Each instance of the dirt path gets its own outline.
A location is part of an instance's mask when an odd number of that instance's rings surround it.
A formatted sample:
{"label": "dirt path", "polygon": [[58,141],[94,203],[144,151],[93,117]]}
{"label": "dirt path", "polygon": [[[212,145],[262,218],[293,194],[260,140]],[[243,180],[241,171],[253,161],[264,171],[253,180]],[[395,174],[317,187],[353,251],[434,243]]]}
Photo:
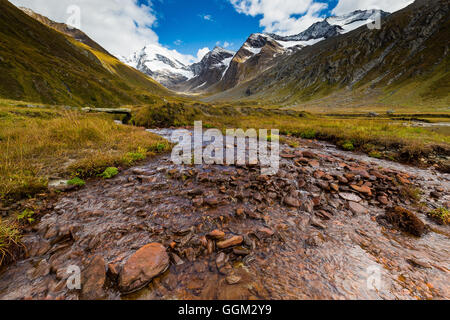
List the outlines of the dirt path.
{"label": "dirt path", "polygon": [[[280,172],[274,177],[261,176],[258,167],[214,166],[174,166],[167,155],[154,159],[141,167],[128,170],[111,180],[93,182],[83,189],[64,195],[25,239],[28,250],[27,257],[11,266],[0,275],[0,299],[45,298],[76,299],[82,298],[133,299],[444,299],[450,299],[450,227],[438,225],[424,214],[427,210],[449,205],[450,176],[431,170],[424,170],[341,151],[328,144],[299,140],[301,147],[293,149],[284,144]],[[152,276],[145,272],[133,278],[132,267],[137,267],[146,249],[135,252],[149,243],[161,243],[168,253],[168,269],[141,290],[128,295],[122,294],[147,284]],[[422,229],[420,223],[407,215],[403,224],[395,225],[396,219],[383,218],[388,207],[400,206],[417,213],[417,217],[428,225]],[[79,266],[82,271],[83,291],[69,290],[66,286],[68,266]],[[426,205],[419,211],[409,197],[417,186],[423,191],[422,198]],[[157,264],[161,271],[166,268],[165,253],[159,253]],[[401,230],[411,226],[422,236],[413,236]],[[124,274],[130,275],[128,283]]]}

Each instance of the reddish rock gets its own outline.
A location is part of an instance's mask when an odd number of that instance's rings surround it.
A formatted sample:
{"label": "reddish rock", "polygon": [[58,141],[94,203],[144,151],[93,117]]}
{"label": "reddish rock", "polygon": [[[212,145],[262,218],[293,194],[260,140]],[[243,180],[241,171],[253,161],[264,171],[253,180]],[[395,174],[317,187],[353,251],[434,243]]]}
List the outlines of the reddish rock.
{"label": "reddish rock", "polygon": [[348,179],[343,176],[337,176],[338,181],[343,184],[347,184],[349,183]]}
{"label": "reddish rock", "polygon": [[320,165],[319,161],[315,160],[312,160],[307,163],[312,167],[319,167]]}
{"label": "reddish rock", "polygon": [[241,236],[235,236],[231,238],[217,243],[217,247],[220,249],[223,249],[235,246],[237,246],[243,243],[243,237]]}
{"label": "reddish rock", "polygon": [[313,197],[312,200],[314,207],[319,206],[321,202],[321,197]]}
{"label": "reddish rock", "polygon": [[119,288],[121,292],[126,293],[134,292],[144,287],[154,278],[166,270],[169,265],[169,257],[164,247],[158,243],[152,243],[143,247],[130,257],[124,266],[119,278]]}
{"label": "reddish rock", "polygon": [[222,231],[216,229],[216,230],[213,231],[208,234],[209,237],[216,240],[223,240],[221,239],[225,238],[225,233]]}
{"label": "reddish rock", "polygon": [[372,175],[379,179],[384,180],[388,180],[389,178],[389,177],[382,174],[378,171],[374,170],[371,170],[370,173]]}
{"label": "reddish rock", "polygon": [[315,213],[316,215],[317,216],[323,220],[328,220],[332,219],[333,215],[330,213],[324,210],[320,210]]}
{"label": "reddish rock", "polygon": [[379,196],[377,199],[380,203],[384,205],[388,205],[390,203],[387,197],[385,196]]}
{"label": "reddish rock", "polygon": [[81,293],[82,299],[91,300],[100,300],[105,298],[105,292],[103,288],[105,284],[106,278],[106,265],[104,259],[100,256],[95,256],[92,260],[86,269],[82,273],[82,288]]}
{"label": "reddish rock", "polygon": [[343,175],[345,176],[344,177],[349,181],[350,181],[354,180],[355,176],[354,174],[347,173]]}
{"label": "reddish rock", "polygon": [[404,185],[408,185],[412,183],[410,181],[399,174],[397,174],[397,179],[400,183]]}
{"label": "reddish rock", "polygon": [[240,208],[236,209],[236,215],[239,217],[243,217],[245,213],[245,212],[244,208]]}
{"label": "reddish rock", "polygon": [[370,174],[365,170],[364,169],[356,168],[356,169],[351,171],[351,174],[356,175],[354,176],[358,175],[363,178],[368,179],[370,178]]}
{"label": "reddish rock", "polygon": [[315,175],[313,176],[317,179],[321,179],[325,174],[325,172],[318,170],[316,170],[313,175]]}
{"label": "reddish rock", "polygon": [[318,183],[317,181],[317,185],[322,189],[326,191],[329,191],[330,190],[330,186],[328,182],[323,181],[319,181]]}
{"label": "reddish rock", "polygon": [[303,151],[302,153],[304,158],[314,159],[316,158],[316,154],[312,153],[314,152],[307,151]]}
{"label": "reddish rock", "polygon": [[338,192],[339,192],[339,186],[337,184],[333,183],[331,183],[330,186],[333,191]]}
{"label": "reddish rock", "polygon": [[297,199],[289,196],[285,198],[284,201],[285,204],[291,207],[297,208],[301,206],[301,202]]}
{"label": "reddish rock", "polygon": [[263,237],[266,238],[272,237],[274,235],[274,231],[270,230],[272,229],[266,228],[261,228],[259,229],[258,230],[258,234]]}
{"label": "reddish rock", "polygon": [[356,202],[350,201],[349,202],[349,207],[352,212],[356,215],[366,214],[368,213],[368,209],[360,204]]}
{"label": "reddish rock", "polygon": [[283,153],[279,155],[281,156],[279,157],[286,159],[292,159],[298,157],[294,154]]}
{"label": "reddish rock", "polygon": [[351,188],[360,193],[370,196],[372,196],[372,190],[368,186],[362,185],[364,186],[351,185]]}

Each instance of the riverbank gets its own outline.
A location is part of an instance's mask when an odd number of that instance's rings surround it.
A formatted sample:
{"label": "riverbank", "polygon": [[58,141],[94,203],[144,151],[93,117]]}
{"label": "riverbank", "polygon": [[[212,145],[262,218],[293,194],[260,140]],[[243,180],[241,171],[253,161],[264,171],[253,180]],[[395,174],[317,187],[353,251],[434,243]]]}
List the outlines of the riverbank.
{"label": "riverbank", "polygon": [[[82,188],[61,196],[50,207],[41,221],[24,235],[24,244],[28,249],[23,259],[0,273],[0,298],[5,299],[428,299],[449,299],[450,291],[447,280],[450,268],[446,259],[450,245],[449,227],[438,223],[426,214],[436,209],[448,207],[450,177],[433,169],[421,169],[337,149],[330,144],[295,138],[290,144],[282,144],[280,171],[274,176],[261,176],[259,166],[177,166],[172,163],[169,155],[158,156],[109,180],[96,180]],[[70,290],[66,285],[68,266],[78,266],[82,272],[83,290]],[[380,277],[376,290],[367,285],[368,279],[375,274]],[[152,272],[139,273],[148,264],[152,265]]]}
{"label": "riverbank", "polygon": [[[35,220],[43,198],[45,198],[50,184],[55,183],[53,193],[58,192],[62,188],[76,188],[84,179],[97,176],[109,167],[120,167],[125,168],[156,154],[169,150],[170,146],[166,140],[147,132],[142,128],[118,125],[114,122],[112,117],[95,114],[88,114],[59,107],[31,105],[19,103],[15,105],[0,103],[0,184],[0,262],[8,253],[13,253],[17,250],[6,248],[17,247],[17,230]],[[65,183],[73,178],[77,178],[71,186]],[[31,201],[37,197],[42,200]],[[57,185],[62,181],[63,185]]]}
{"label": "riverbank", "polygon": [[360,151],[375,158],[386,159],[423,167],[435,166],[444,172],[450,172],[450,136],[449,127],[418,127],[405,125],[405,121],[395,120],[395,118],[369,118],[352,117],[344,118],[289,110],[225,105],[217,106],[197,104],[189,105],[182,103],[165,103],[151,106],[134,107],[132,120],[137,126],[154,127],[192,126],[194,121],[202,120],[205,127],[213,127],[221,129],[232,128],[279,129],[282,135],[308,139],[327,141],[337,145],[342,149],[348,151]]}

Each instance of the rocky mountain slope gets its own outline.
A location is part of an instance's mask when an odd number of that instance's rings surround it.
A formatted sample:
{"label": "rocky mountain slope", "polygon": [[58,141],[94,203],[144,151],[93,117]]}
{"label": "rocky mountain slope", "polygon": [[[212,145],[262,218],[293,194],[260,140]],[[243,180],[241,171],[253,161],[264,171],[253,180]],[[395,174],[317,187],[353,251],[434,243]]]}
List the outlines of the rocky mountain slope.
{"label": "rocky mountain slope", "polygon": [[148,46],[127,58],[121,58],[125,63],[137,69],[173,90],[187,92],[214,92],[232,88],[238,84],[249,80],[277,63],[282,55],[289,55],[305,47],[349,31],[375,20],[378,13],[384,18],[388,13],[375,10],[357,11],[341,16],[327,18],[317,23],[298,35],[286,36],[256,33],[251,35],[236,53],[217,47],[206,55],[201,62],[188,65],[181,63],[176,57],[173,51],[157,46]]}
{"label": "rocky mountain slope", "polygon": [[[114,107],[126,104],[142,103],[153,99],[155,95],[170,95],[169,91],[153,80],[134,69],[125,65],[78,31],[72,31],[71,37],[65,32],[56,31],[66,27],[60,25],[52,24],[38,17],[32,18],[6,0],[0,0],[0,98],[43,103],[75,106]],[[76,35],[81,35],[85,43],[79,42],[80,38]],[[52,25],[48,28],[47,23]]]}
{"label": "rocky mountain slope", "polygon": [[219,47],[216,47],[202,58],[203,59],[198,63],[192,64],[189,69],[194,73],[194,77],[174,88],[179,91],[196,92],[201,92],[207,89],[221,80],[228,69],[235,54],[236,53]]}
{"label": "rocky mountain slope", "polygon": [[330,17],[320,22],[314,24],[306,30],[297,35],[287,36],[281,36],[274,34],[252,34],[237,53],[221,82],[216,85],[213,89],[222,91],[232,88],[239,84],[250,80],[256,77],[262,72],[277,64],[283,56],[288,56],[306,47],[327,39],[350,31],[364,24],[375,21],[378,14],[382,19],[390,14],[382,11],[372,10],[365,11],[357,11],[341,16]]}
{"label": "rocky mountain slope", "polygon": [[190,66],[182,62],[182,55],[158,45],[151,44],[144,47],[144,48],[127,58],[121,57],[121,60],[130,66],[138,70],[151,77],[168,88],[170,88],[180,83],[188,80],[194,77],[194,73],[191,69]]}
{"label": "rocky mountain slope", "polygon": [[328,39],[312,46],[306,47],[292,55],[284,55],[276,65],[254,79],[226,92],[218,94],[209,99],[262,99],[271,103],[291,103],[295,104],[326,96],[336,92],[353,92],[359,89],[363,94],[377,90],[379,97],[391,101],[415,104],[431,99],[445,105],[449,105],[448,93],[450,88],[449,63],[449,37],[450,33],[449,2],[442,0],[417,0],[414,4],[385,18],[380,30],[371,30],[365,27]]}

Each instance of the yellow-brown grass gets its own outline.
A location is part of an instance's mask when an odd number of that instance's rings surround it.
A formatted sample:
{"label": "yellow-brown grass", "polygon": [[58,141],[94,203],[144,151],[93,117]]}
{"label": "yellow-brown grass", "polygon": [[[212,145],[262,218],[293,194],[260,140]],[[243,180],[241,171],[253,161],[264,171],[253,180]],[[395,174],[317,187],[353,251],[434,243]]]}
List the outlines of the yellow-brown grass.
{"label": "yellow-brown grass", "polygon": [[48,181],[49,177],[56,176],[68,178],[75,176],[86,177],[96,175],[109,166],[124,166],[131,165],[134,161],[135,157],[129,155],[137,152],[144,153],[144,158],[154,152],[160,152],[169,148],[169,144],[164,140],[147,132],[141,128],[118,125],[106,116],[83,114],[79,112],[40,108],[31,108],[0,106],[0,173],[0,200],[14,200],[33,195],[45,189]]}

